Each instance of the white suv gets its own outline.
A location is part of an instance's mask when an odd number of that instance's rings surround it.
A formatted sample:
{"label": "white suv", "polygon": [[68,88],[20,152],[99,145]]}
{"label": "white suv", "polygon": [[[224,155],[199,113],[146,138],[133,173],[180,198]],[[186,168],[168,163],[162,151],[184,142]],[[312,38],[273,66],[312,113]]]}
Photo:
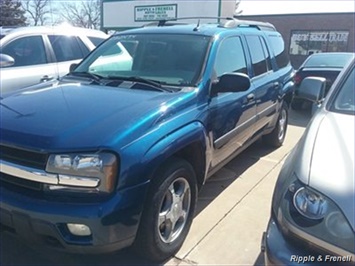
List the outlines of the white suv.
{"label": "white suv", "polygon": [[1,94],[39,83],[59,78],[69,72],[69,68],[72,63],[77,63],[99,44],[109,36],[101,31],[74,27],[46,27],[38,26],[36,27],[22,27],[14,28],[0,27],[0,89]]}

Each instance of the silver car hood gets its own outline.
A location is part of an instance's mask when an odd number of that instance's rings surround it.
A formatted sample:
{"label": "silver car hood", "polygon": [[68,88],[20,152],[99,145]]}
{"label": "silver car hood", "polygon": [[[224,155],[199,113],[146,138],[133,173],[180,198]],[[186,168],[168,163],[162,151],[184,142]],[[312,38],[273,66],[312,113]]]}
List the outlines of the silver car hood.
{"label": "silver car hood", "polygon": [[354,155],[355,147],[354,142],[355,120],[354,116],[330,112],[322,110],[315,118],[311,126],[304,137],[300,154],[301,165],[300,172],[296,174],[302,182],[319,191],[334,201],[341,209],[355,231],[354,221],[355,212]]}

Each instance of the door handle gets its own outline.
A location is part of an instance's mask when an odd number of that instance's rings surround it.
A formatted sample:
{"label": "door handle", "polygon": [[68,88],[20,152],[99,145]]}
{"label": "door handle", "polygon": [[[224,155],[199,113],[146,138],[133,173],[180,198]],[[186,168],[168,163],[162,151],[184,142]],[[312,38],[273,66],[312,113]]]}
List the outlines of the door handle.
{"label": "door handle", "polygon": [[280,87],[280,86],[279,82],[274,82],[273,85],[274,88],[277,89]]}
{"label": "door handle", "polygon": [[43,82],[48,81],[53,79],[53,77],[46,75],[44,75],[40,80],[40,82]]}
{"label": "door handle", "polygon": [[255,95],[252,93],[248,95],[247,96],[247,101],[249,102],[254,100],[255,99]]}

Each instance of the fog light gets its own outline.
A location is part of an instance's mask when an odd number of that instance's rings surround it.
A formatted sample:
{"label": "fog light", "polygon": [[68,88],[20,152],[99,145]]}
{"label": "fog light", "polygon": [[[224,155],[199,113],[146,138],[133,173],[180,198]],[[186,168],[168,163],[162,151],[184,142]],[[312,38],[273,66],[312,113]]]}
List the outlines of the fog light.
{"label": "fog light", "polygon": [[78,236],[89,236],[91,235],[91,231],[89,227],[83,224],[67,224],[67,226],[71,234]]}

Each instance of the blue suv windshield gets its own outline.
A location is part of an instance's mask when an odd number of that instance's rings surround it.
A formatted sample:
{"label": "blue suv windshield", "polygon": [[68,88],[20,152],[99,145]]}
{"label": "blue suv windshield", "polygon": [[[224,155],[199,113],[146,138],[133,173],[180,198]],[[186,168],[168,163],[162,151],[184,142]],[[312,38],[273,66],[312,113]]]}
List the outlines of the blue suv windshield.
{"label": "blue suv windshield", "polygon": [[74,72],[87,72],[98,75],[105,78],[126,77],[136,77],[158,81],[162,84],[177,86],[195,86],[200,76],[209,45],[210,37],[195,35],[167,34],[141,34],[137,35],[119,35],[111,38],[99,47],[76,68]]}

